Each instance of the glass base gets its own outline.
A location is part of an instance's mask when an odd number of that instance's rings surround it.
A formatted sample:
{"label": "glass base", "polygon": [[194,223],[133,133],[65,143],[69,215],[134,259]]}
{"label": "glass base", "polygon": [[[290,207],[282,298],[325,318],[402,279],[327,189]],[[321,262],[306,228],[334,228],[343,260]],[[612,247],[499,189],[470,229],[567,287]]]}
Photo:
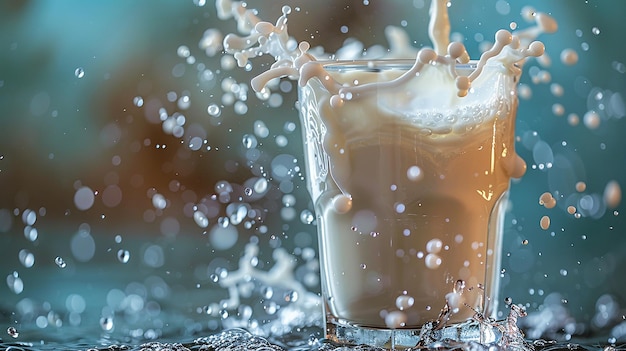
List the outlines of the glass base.
{"label": "glass base", "polygon": [[469,343],[476,342],[483,344],[491,344],[497,342],[501,337],[501,332],[494,326],[472,320],[461,323],[447,325],[441,329],[433,330],[427,326],[416,329],[383,329],[355,326],[343,321],[335,319],[326,320],[326,341],[335,344],[349,346],[366,345],[370,347],[393,349],[415,348],[417,346],[427,346],[440,341]]}

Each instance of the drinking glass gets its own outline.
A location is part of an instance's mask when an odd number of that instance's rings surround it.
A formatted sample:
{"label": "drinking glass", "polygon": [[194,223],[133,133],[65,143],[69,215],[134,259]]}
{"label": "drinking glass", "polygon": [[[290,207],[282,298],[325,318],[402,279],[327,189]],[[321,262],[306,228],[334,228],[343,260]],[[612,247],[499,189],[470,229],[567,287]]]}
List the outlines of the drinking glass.
{"label": "drinking glass", "polygon": [[[485,332],[484,324],[467,322],[472,319],[493,317],[497,308],[503,214],[511,177],[524,166],[514,151],[514,130],[517,101],[514,76],[499,67],[485,66],[466,97],[458,97],[450,71],[427,66],[412,80],[388,84],[410,69],[413,62],[397,60],[312,63],[323,73],[300,83],[299,104],[306,163],[307,184],[315,209],[320,253],[323,306],[327,339],[344,344],[365,344],[384,347],[413,346],[420,341],[420,332],[426,327],[437,329],[441,337],[489,342],[493,335]],[[362,90],[334,91],[330,82],[345,86],[372,86]],[[469,75],[477,66],[472,63],[455,67],[459,75]]]}

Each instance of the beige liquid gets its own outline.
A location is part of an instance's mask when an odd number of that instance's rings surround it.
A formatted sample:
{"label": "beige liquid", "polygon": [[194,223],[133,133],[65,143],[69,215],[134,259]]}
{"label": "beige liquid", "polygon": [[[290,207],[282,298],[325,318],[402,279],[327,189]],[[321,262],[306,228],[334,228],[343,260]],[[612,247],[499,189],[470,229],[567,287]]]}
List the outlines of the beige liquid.
{"label": "beige liquid", "polygon": [[[469,96],[462,100],[454,97],[439,106],[443,120],[436,123],[425,117],[416,120],[420,107],[414,107],[402,97],[405,91],[413,91],[426,98],[432,93],[438,95],[437,88],[454,92],[447,84],[454,84],[435,70],[433,75],[424,74],[409,87],[400,87],[398,91],[378,92],[353,102],[349,101],[337,108],[329,106],[330,94],[315,77],[301,89],[301,104],[305,136],[308,175],[312,180],[309,185],[317,214],[324,296],[332,317],[357,325],[386,328],[385,315],[401,309],[405,319],[400,327],[418,327],[437,318],[456,280],[465,280],[466,287],[449,322],[464,321],[483,308],[485,291],[478,287],[484,284],[493,291],[497,290],[498,239],[495,235],[496,217],[492,217],[492,211],[507,191],[511,174],[519,171],[514,150],[514,121],[517,102],[511,81],[506,84],[494,72],[492,81],[476,83],[475,97]],[[342,74],[335,72],[331,76],[340,83],[389,81],[396,72],[371,73],[355,72]],[[401,306],[396,301],[399,296],[412,297],[413,304]],[[479,124],[468,111],[480,111]],[[421,101],[418,106],[436,103]],[[448,104],[459,109],[447,109]]]}

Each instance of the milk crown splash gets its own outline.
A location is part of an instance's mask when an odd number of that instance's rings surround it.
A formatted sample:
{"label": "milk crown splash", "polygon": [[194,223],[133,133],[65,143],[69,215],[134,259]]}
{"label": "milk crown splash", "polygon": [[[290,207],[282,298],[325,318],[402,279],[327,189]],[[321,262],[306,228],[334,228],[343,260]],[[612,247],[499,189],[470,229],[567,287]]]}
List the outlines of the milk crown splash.
{"label": "milk crown splash", "polygon": [[[272,55],[276,60],[269,70],[254,78],[251,83],[255,91],[261,91],[273,78],[286,77],[298,80],[300,85],[304,85],[311,78],[317,76],[334,95],[332,104],[335,108],[341,105],[346,96],[354,97],[371,89],[373,85],[378,85],[384,83],[372,83],[368,85],[346,87],[336,82],[325,72],[317,58],[309,53],[310,45],[304,40],[297,45],[289,36],[287,28],[287,17],[291,12],[290,6],[283,6],[281,15],[275,24],[262,21],[255,15],[254,11],[246,8],[242,2],[234,2],[230,0],[217,0],[218,15],[223,19],[234,17],[237,21],[239,31],[247,35],[243,37],[230,33],[224,40],[224,47],[227,53],[233,54],[239,66],[243,67],[248,63],[248,59],[267,54]],[[469,62],[469,56],[462,43],[449,41],[450,25],[447,8],[448,0],[432,0],[430,10],[429,36],[433,42],[434,49],[425,48],[419,51],[413,67],[402,76],[385,84],[389,86],[397,85],[418,75],[425,65],[439,64],[447,68],[455,80],[457,90],[460,97],[467,95],[473,81],[480,75],[485,65],[498,65],[516,78],[521,74],[521,66],[528,56],[539,57],[545,52],[542,42],[531,41],[542,33],[551,33],[557,30],[557,24],[549,15],[528,10],[524,17],[535,20],[536,26],[522,31],[511,33],[505,30],[498,31],[495,36],[495,43],[492,48],[482,54],[473,72],[469,76],[459,75],[454,64]]]}

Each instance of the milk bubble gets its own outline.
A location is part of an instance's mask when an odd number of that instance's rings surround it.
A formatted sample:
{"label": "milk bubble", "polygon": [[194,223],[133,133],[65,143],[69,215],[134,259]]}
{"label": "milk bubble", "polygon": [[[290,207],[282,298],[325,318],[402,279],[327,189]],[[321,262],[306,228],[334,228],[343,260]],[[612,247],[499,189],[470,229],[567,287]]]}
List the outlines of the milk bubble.
{"label": "milk bubble", "polygon": [[565,109],[563,105],[558,103],[554,103],[556,104],[553,104],[552,109],[553,114],[557,116],[561,116],[565,113]]}
{"label": "milk bubble", "polygon": [[423,177],[423,173],[421,169],[417,166],[411,166],[407,171],[407,178],[412,181],[418,181],[422,179]]}
{"label": "milk bubble", "polygon": [[580,119],[578,115],[574,113],[570,113],[567,118],[568,122],[571,126],[575,126],[579,124]]}
{"label": "milk bubble", "polygon": [[426,245],[426,250],[427,252],[435,254],[440,252],[443,246],[443,244],[441,240],[439,239],[431,239]]}
{"label": "milk bubble", "polygon": [[573,65],[577,63],[578,61],[578,54],[572,49],[565,49],[560,53],[560,58],[562,63],[568,65]]}
{"label": "milk bubble", "polygon": [[552,83],[550,86],[550,88],[551,92],[554,96],[559,97],[563,95],[564,91],[563,87],[560,84],[556,83]]}
{"label": "milk bubble", "polygon": [[587,112],[586,112],[584,116],[583,117],[583,122],[587,128],[591,129],[595,129],[599,127],[601,120],[599,114],[595,111],[591,110]]}
{"label": "milk bubble", "polygon": [[426,267],[430,269],[434,269],[438,268],[441,264],[442,260],[438,255],[433,253],[429,253],[425,258],[425,263]]}
{"label": "milk bubble", "polygon": [[621,194],[622,196],[621,188],[618,182],[614,180],[607,182],[604,190],[603,197],[604,201],[609,208],[615,208],[620,205],[621,199]]}

